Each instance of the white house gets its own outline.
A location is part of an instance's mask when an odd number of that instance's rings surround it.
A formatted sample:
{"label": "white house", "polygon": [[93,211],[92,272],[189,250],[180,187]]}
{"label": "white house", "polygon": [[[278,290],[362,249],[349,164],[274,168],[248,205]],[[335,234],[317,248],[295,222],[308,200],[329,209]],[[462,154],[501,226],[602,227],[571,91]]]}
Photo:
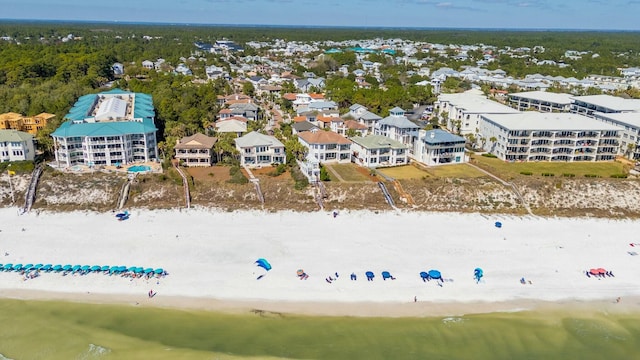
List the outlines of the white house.
{"label": "white house", "polygon": [[276,163],[281,164],[286,162],[286,157],[284,145],[274,137],[253,131],[235,140],[236,147],[240,153],[241,166],[255,167],[266,166]]}
{"label": "white house", "polygon": [[374,133],[377,135],[381,135],[408,145],[412,145],[412,133],[418,130],[420,127],[408,119],[405,115],[405,111],[399,107],[395,107],[388,112],[391,112],[389,116],[377,122],[374,128]]}
{"label": "white house", "polygon": [[376,123],[383,119],[380,116],[371,112],[365,107],[359,104],[354,104],[349,107],[349,112],[344,117],[353,117],[357,121],[367,126],[369,130],[369,132],[373,132]]}
{"label": "white house", "polygon": [[462,136],[455,135],[440,129],[432,130],[419,130],[417,138],[413,146],[413,159],[419,162],[430,166],[448,164],[457,164],[467,162],[464,148],[465,144],[465,140]]}
{"label": "white house", "polygon": [[352,159],[358,165],[371,168],[404,165],[408,163],[408,146],[400,142],[381,135],[369,135],[364,137],[355,137],[351,138],[353,144],[351,145]]}
{"label": "white house", "polygon": [[316,158],[321,162],[333,162],[346,163],[350,162],[351,155],[350,148],[352,142],[346,138],[334,132],[321,130],[317,130],[313,131],[307,131],[298,134],[298,141],[308,149],[308,154]]}
{"label": "white house", "polygon": [[34,139],[32,135],[25,132],[14,130],[4,130],[0,130],[0,162],[10,162],[17,161],[34,160],[35,154],[34,143]]}

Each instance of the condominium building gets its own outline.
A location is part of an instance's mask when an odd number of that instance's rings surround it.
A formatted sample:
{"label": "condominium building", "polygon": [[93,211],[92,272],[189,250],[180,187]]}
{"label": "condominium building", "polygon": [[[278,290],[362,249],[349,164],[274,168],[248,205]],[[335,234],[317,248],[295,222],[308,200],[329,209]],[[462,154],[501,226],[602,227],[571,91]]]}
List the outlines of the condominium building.
{"label": "condominium building", "polygon": [[413,159],[421,163],[431,166],[437,165],[463,163],[468,160],[465,154],[465,138],[440,129],[432,130],[418,130],[418,137],[414,143],[413,154]]}
{"label": "condominium building", "polygon": [[518,110],[486,98],[482,92],[478,90],[470,90],[463,93],[453,94],[440,94],[435,104],[435,107],[443,118],[446,128],[451,131],[462,135],[478,133],[480,126],[481,116],[485,114],[507,114],[518,113]]}
{"label": "condominium building", "polygon": [[613,160],[618,152],[620,131],[618,127],[581,115],[569,113],[552,113],[525,112],[517,114],[490,114],[482,116],[481,132],[486,141],[485,149],[503,160],[510,161],[604,161]]}
{"label": "condominium building", "polygon": [[562,93],[555,93],[543,91],[531,91],[529,92],[512,93],[508,95],[509,99],[509,104],[514,108],[520,111],[534,110],[541,112],[569,112],[573,101],[573,95]]}
{"label": "condominium building", "polygon": [[151,96],[147,94],[129,92],[118,89],[97,94],[85,95],[79,98],[65,118],[65,122],[51,134],[54,141],[56,166],[63,168],[78,165],[96,166],[109,165],[124,165],[130,163],[156,161],[158,157],[156,130],[154,119],[155,115]]}
{"label": "condominium building", "polygon": [[573,97],[573,103],[571,107],[571,112],[588,116],[593,117],[595,112],[604,113],[615,113],[638,112],[640,111],[640,99],[629,99],[608,95],[591,95],[587,96],[577,96]]}
{"label": "condominium building", "polygon": [[635,160],[640,160],[640,112],[618,113],[603,113],[595,112],[593,115],[595,119],[615,126],[618,128],[621,134],[620,141],[619,154],[621,154],[628,158]]}
{"label": "condominium building", "polygon": [[34,143],[34,139],[32,135],[25,132],[14,130],[6,130],[0,130],[0,162],[6,162],[30,160],[34,160],[35,154]]}

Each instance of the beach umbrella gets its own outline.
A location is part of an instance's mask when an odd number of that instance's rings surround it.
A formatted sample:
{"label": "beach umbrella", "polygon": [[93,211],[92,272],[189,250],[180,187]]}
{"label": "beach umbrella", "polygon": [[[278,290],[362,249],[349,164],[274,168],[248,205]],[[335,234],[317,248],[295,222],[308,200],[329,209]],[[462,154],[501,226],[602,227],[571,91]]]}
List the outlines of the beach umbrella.
{"label": "beach umbrella", "polygon": [[304,270],[302,269],[298,269],[297,272],[296,272],[298,276],[302,276],[304,274]]}
{"label": "beach umbrella", "polygon": [[131,272],[135,272],[136,267],[134,266],[132,266],[128,268],[128,271]]}
{"label": "beach umbrella", "polygon": [[107,265],[101,267],[101,271],[109,271],[110,267]]}
{"label": "beach umbrella", "polygon": [[155,270],[152,268],[146,268],[145,270],[144,268],[144,273],[147,274],[152,272]]}
{"label": "beach umbrella", "polygon": [[119,266],[118,269],[119,272],[125,272],[127,271],[127,267],[125,266]]}
{"label": "beach umbrella", "polygon": [[13,266],[13,270],[21,270],[23,266],[22,264],[17,264]]}
{"label": "beach umbrella", "polygon": [[598,268],[597,270],[599,274],[603,274],[603,276],[606,272],[607,271],[603,268]]}
{"label": "beach umbrella", "polygon": [[75,265],[70,269],[75,272],[75,271],[79,271],[80,270],[82,266],[80,265]]}
{"label": "beach umbrella", "polygon": [[91,267],[90,270],[93,271],[100,271],[101,267],[97,265],[95,265]]}
{"label": "beach umbrella", "polygon": [[441,278],[441,274],[440,271],[436,270],[429,270],[428,274],[431,278],[435,279],[439,279]]}
{"label": "beach umbrella", "polygon": [[374,277],[374,273],[371,271],[367,271],[365,274],[367,278],[372,278]]}
{"label": "beach umbrella", "polygon": [[136,267],[135,273],[142,273],[144,270],[142,267]]}
{"label": "beach umbrella", "polygon": [[84,265],[83,267],[82,265],[80,269],[83,271],[87,271],[90,270],[90,266],[88,265]]}
{"label": "beach umbrella", "polygon": [[25,270],[30,270],[34,265],[30,263],[23,266],[24,271]]}
{"label": "beach umbrella", "polygon": [[62,265],[58,264],[52,267],[54,268],[51,268],[55,271],[61,271],[62,269]]}
{"label": "beach umbrella", "polygon": [[48,264],[44,265],[41,269],[41,270],[46,271],[50,271],[52,268],[52,264]]}
{"label": "beach umbrella", "polygon": [[110,272],[113,273],[118,271],[118,267],[117,266],[113,266],[110,268]]}
{"label": "beach umbrella", "polygon": [[157,274],[161,274],[165,271],[161,268],[158,268],[154,270],[154,273]]}
{"label": "beach umbrella", "polygon": [[67,271],[68,271],[72,269],[72,265],[68,264],[67,264],[63,266],[62,270]]}
{"label": "beach umbrella", "polygon": [[44,265],[40,263],[33,266],[33,268],[37,270],[42,268]]}
{"label": "beach umbrella", "polygon": [[589,270],[589,273],[593,275],[598,275],[599,273],[599,269],[593,268]]}
{"label": "beach umbrella", "polygon": [[13,268],[13,264],[9,263],[10,264],[5,264],[3,268],[6,270],[9,270]]}
{"label": "beach umbrella", "polygon": [[423,271],[424,272],[420,272],[420,276],[423,280],[428,278],[429,277],[428,273]]}

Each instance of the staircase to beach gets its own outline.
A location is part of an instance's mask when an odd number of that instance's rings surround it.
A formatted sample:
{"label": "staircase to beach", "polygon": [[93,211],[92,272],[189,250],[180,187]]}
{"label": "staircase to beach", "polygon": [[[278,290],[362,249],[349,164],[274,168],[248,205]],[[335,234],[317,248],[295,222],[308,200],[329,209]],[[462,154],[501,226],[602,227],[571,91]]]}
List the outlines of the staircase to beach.
{"label": "staircase to beach", "polygon": [[36,191],[39,180],[44,170],[44,163],[40,163],[34,168],[29,185],[27,193],[25,195],[25,203],[21,213],[29,212],[32,206],[35,201]]}

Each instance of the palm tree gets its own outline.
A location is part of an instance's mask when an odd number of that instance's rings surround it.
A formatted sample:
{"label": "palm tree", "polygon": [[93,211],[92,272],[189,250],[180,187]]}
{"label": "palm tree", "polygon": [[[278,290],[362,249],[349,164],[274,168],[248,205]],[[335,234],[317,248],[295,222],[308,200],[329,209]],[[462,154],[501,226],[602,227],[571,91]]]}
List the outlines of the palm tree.
{"label": "palm tree", "polygon": [[494,136],[493,136],[489,138],[489,140],[491,143],[491,152],[493,152],[494,151],[497,144],[497,138]]}

